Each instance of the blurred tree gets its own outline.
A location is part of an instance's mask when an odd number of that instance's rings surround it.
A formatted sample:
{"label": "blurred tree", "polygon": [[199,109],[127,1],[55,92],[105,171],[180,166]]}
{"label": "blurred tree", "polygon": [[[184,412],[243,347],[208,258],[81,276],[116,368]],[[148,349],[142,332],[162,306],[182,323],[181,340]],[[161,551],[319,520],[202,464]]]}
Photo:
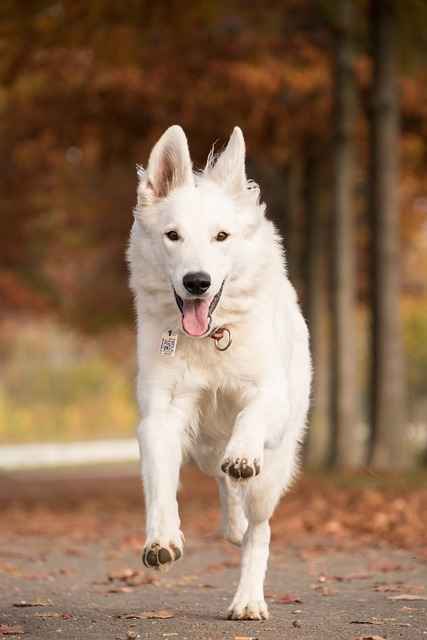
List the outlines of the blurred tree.
{"label": "blurred tree", "polygon": [[322,164],[318,152],[311,143],[305,151],[304,184],[304,204],[306,245],[305,264],[306,274],[304,292],[304,308],[310,332],[313,368],[312,403],[310,415],[310,427],[306,452],[306,460],[309,465],[315,467],[322,467],[329,461],[331,444],[329,405],[329,354],[328,329],[329,322],[327,270],[328,252],[325,248],[326,244],[328,222],[326,216],[328,208],[325,204]]}
{"label": "blurred tree", "polygon": [[[332,32],[349,0],[293,0],[244,3],[240,0],[199,1],[158,3],[136,0],[121,4],[111,0],[33,0],[29,2],[5,0],[0,5],[0,143],[1,149],[0,278],[0,313],[15,317],[19,309],[24,314],[49,313],[83,331],[104,332],[132,324],[132,307],[124,257],[135,198],[135,164],[146,160],[151,146],[166,127],[177,121],[187,130],[196,167],[202,167],[213,140],[225,141],[235,123],[244,127],[248,148],[248,175],[259,180],[270,214],[284,233],[291,278],[303,299],[305,284],[310,281],[304,306],[309,312],[315,358],[315,403],[321,414],[330,366],[322,352],[329,312],[322,297],[331,283],[322,263],[336,246],[334,269],[337,285],[333,299],[338,312],[333,351],[338,384],[334,385],[337,433],[350,435],[355,412],[344,398],[356,374],[353,360],[352,381],[347,374],[355,343],[351,306],[357,293],[359,303],[366,304],[367,259],[359,261],[355,281],[351,282],[352,251],[361,247],[368,254],[367,216],[356,211],[356,228],[351,230],[350,190],[351,162],[358,182],[358,198],[364,197],[363,175],[368,164],[367,118],[349,104],[347,92],[338,88],[350,85],[350,77],[336,61]],[[418,301],[426,292],[421,256],[425,225],[425,174],[427,163],[427,85],[425,78],[427,3],[423,0],[398,1],[398,28],[402,34],[405,74],[399,74],[402,87],[402,138],[394,134],[394,148],[372,154],[393,164],[393,153],[401,141],[403,168],[401,176],[404,291]],[[358,10],[352,22],[356,43],[354,57],[355,82],[363,99],[367,98],[371,72],[365,30],[367,0],[353,0]],[[395,198],[397,186],[389,187],[378,163],[371,205]],[[319,224],[328,207],[324,192],[335,192],[336,227]],[[371,137],[381,139],[390,113],[376,107]],[[390,345],[391,328],[382,333],[384,303],[377,300],[375,316],[378,322],[377,348],[382,334]],[[314,413],[312,444],[319,436],[319,461],[323,459],[330,423],[324,422],[325,432],[316,431]],[[318,169],[306,170],[307,152],[315,151],[321,186],[307,184],[310,175],[317,181]],[[389,301],[390,279],[384,288],[379,261],[377,293]],[[379,355],[377,372],[384,381],[385,358]],[[354,154],[360,162],[353,161],[348,141],[357,144]],[[390,220],[388,204],[378,224]],[[386,234],[375,234],[385,252]],[[373,443],[387,438],[377,429]],[[341,445],[348,455],[353,454],[351,444]],[[345,344],[337,338],[345,325]],[[330,143],[335,130],[336,156]],[[354,416],[346,422],[344,407]],[[396,235],[396,203],[392,219]],[[385,403],[381,384],[376,391]],[[390,4],[376,3],[378,11]],[[315,237],[309,224],[322,235]],[[334,67],[337,96],[334,100]]]}
{"label": "blurred tree", "polygon": [[283,188],[284,206],[286,213],[285,221],[283,231],[285,242],[288,271],[289,278],[296,289],[298,294],[302,294],[303,286],[301,279],[303,269],[302,258],[302,230],[303,223],[302,216],[303,212],[302,197],[302,175],[300,158],[294,153],[291,160],[286,165],[283,172]]}
{"label": "blurred tree", "polygon": [[372,437],[369,458],[372,465],[378,469],[404,468],[407,464],[404,402],[405,390],[405,378],[403,365],[402,336],[400,305],[400,259],[398,186],[399,182],[398,152],[399,148],[399,106],[397,82],[397,22],[396,18],[397,0],[371,0],[371,39],[373,66],[370,130],[371,160],[369,179],[370,183],[370,211],[372,246],[372,315],[371,382],[370,386],[371,402]]}
{"label": "blurred tree", "polygon": [[354,467],[360,463],[360,453],[357,446],[356,411],[357,392],[355,370],[356,329],[355,284],[355,265],[354,196],[353,192],[354,178],[354,132],[356,117],[355,88],[353,67],[354,63],[353,26],[356,17],[352,0],[341,0],[338,4],[334,22],[335,38],[335,76],[333,122],[334,137],[333,162],[333,213],[332,236],[333,241],[332,262],[331,318],[332,322],[331,337],[331,416],[333,436],[332,461],[339,466]]}

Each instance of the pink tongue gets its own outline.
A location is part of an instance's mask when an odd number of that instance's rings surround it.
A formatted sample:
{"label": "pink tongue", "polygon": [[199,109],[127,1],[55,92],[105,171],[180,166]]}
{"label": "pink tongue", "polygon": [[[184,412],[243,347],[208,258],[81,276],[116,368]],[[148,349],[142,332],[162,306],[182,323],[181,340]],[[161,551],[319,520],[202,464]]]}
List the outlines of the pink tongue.
{"label": "pink tongue", "polygon": [[199,300],[183,300],[183,327],[188,334],[194,336],[200,336],[207,332],[209,325],[209,308],[212,298]]}

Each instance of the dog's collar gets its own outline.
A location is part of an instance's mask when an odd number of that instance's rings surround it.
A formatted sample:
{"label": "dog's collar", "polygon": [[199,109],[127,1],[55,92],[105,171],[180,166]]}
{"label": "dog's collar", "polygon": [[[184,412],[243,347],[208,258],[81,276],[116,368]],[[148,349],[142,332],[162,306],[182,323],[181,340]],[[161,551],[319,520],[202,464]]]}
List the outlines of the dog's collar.
{"label": "dog's collar", "polygon": [[215,342],[215,348],[221,351],[225,351],[231,346],[232,342],[231,331],[226,327],[218,327],[213,330],[209,335]]}

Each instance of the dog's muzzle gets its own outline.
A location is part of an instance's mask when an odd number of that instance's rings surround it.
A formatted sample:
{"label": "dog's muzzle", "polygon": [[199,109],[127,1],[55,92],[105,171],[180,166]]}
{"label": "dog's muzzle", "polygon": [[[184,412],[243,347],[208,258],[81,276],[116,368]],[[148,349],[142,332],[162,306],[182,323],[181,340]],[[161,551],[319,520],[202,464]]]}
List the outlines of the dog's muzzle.
{"label": "dog's muzzle", "polygon": [[199,298],[195,297],[186,299],[181,298],[173,288],[176,302],[182,316],[182,326],[184,331],[189,335],[195,337],[202,337],[209,334],[211,328],[212,316],[218,304],[221,297],[225,281],[223,281],[219,290],[211,299],[207,298]]}

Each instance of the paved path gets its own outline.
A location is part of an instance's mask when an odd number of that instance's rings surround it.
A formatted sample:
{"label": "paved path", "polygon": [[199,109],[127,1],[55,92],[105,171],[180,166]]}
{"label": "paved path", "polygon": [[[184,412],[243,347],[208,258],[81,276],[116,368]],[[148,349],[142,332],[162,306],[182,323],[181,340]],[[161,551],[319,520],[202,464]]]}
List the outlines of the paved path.
{"label": "paved path", "polygon": [[[15,518],[13,509],[23,509],[13,498],[13,476],[7,482],[10,499],[0,529],[0,632],[17,632],[4,637],[40,640],[65,639],[69,640],[146,639],[208,640],[247,638],[269,639],[283,638],[299,640],[352,640],[359,638],[381,637],[390,640],[427,640],[427,563],[412,552],[388,548],[383,544],[342,548],[330,539],[311,537],[285,547],[279,538],[274,541],[266,589],[271,618],[266,622],[227,621],[225,615],[238,578],[238,550],[201,530],[188,530],[184,557],[166,574],[152,573],[142,568],[139,555],[142,539],[131,517],[132,510],[114,513],[121,520],[119,528],[110,526],[111,513],[100,502],[86,503],[84,515],[76,514],[69,521],[65,512],[49,520],[38,502],[26,504],[25,520]],[[26,482],[27,493],[36,495],[47,494],[51,483],[39,484]],[[151,611],[166,611],[171,617],[163,619],[146,619]],[[77,480],[74,493],[72,476],[61,488],[78,496]],[[92,524],[93,509],[106,511],[97,514],[96,524]],[[62,519],[62,528],[53,529],[58,523]],[[11,518],[9,530],[4,518]],[[66,499],[57,493],[56,501]],[[23,602],[34,606],[18,606]],[[129,526],[125,514],[129,512]]]}
{"label": "paved path", "polygon": [[[149,638],[215,639],[242,636],[260,638],[291,638],[309,640],[343,640],[375,635],[389,639],[414,640],[427,638],[427,600],[392,600],[395,596],[426,597],[427,568],[407,552],[364,549],[356,553],[323,552],[302,558],[300,552],[281,552],[276,546],[272,555],[270,572],[266,585],[271,618],[266,622],[226,621],[224,615],[237,579],[238,554],[220,542],[206,541],[188,543],[185,556],[167,575],[152,574],[141,570],[136,552],[115,547],[111,540],[88,545],[47,544],[45,539],[21,539],[18,544],[12,540],[1,553],[0,622],[25,632],[21,637],[42,640],[58,638],[104,640],[108,639]],[[148,611],[165,611],[174,617],[166,619],[142,619]],[[46,606],[15,607],[23,601]],[[154,584],[142,583],[154,577]]]}

